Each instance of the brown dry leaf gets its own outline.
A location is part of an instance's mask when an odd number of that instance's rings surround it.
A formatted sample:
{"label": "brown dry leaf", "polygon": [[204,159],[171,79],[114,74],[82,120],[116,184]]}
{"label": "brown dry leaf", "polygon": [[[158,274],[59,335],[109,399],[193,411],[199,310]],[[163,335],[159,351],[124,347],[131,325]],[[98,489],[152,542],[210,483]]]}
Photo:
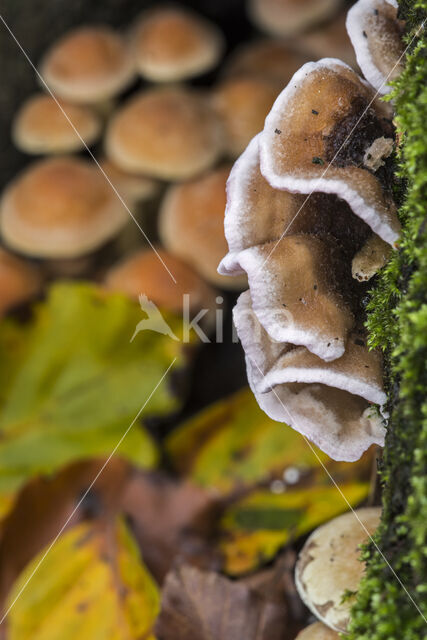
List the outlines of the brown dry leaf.
{"label": "brown dry leaf", "polygon": [[[16,577],[37,553],[51,542],[71,515],[82,497],[104,464],[103,460],[92,461],[73,464],[54,476],[36,478],[25,486],[18,495],[13,509],[3,523],[0,545],[0,606]],[[118,501],[131,468],[120,458],[112,458],[85,499],[68,524],[72,526],[85,518],[114,510],[114,506]]]}
{"label": "brown dry leaf", "polygon": [[280,603],[267,600],[244,584],[232,581],[213,572],[205,572],[187,565],[178,568],[167,576],[162,597],[161,611],[155,627],[157,640],[283,640],[287,637],[287,612],[285,602]]}
{"label": "brown dry leaf", "polygon": [[213,494],[189,481],[182,481],[171,478],[159,472],[147,473],[135,471],[125,488],[121,500],[121,508],[131,520],[134,532],[143,551],[146,564],[157,580],[161,582],[173,564],[185,560],[197,565],[212,568],[220,565],[220,559],[216,558],[209,542],[218,514],[217,503]]}

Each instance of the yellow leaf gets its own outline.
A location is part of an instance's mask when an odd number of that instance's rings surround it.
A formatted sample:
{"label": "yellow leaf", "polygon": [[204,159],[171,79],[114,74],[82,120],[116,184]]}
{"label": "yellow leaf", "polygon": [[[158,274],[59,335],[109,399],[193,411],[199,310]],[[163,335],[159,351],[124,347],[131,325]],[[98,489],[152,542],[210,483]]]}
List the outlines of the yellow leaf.
{"label": "yellow leaf", "polygon": [[8,616],[8,640],[103,640],[154,640],[152,628],[159,610],[159,595],[157,587],[141,560],[136,544],[122,521],[118,520],[114,522],[80,524],[64,533],[43,560],[44,550],[24,569],[11,591],[6,608],[17,599]]}
{"label": "yellow leaf", "polygon": [[[282,494],[276,495],[266,490],[255,491],[247,497],[233,504],[226,510],[220,525],[220,549],[224,557],[224,570],[230,575],[240,575],[254,570],[274,557],[280,549],[291,540],[307,533],[321,524],[347,510],[346,503],[333,484],[326,486],[311,485],[306,488],[289,488]],[[365,498],[369,489],[369,483],[355,480],[340,486],[350,505],[357,505]]]}

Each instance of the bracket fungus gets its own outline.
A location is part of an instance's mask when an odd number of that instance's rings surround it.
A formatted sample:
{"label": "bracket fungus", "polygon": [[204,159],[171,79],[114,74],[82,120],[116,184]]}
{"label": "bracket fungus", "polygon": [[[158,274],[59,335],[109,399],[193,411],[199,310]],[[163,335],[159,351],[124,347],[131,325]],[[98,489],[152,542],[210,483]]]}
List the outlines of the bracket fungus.
{"label": "bracket fungus", "polygon": [[41,275],[37,267],[0,248],[0,317],[10,309],[38,294],[41,288],[42,280]]}
{"label": "bracket fungus", "polygon": [[340,640],[340,637],[337,632],[336,632],[320,622],[317,622],[310,625],[301,631],[295,639],[296,640]]}
{"label": "bracket fungus", "polygon": [[146,11],[140,17],[131,35],[131,47],[137,68],[143,77],[154,82],[177,82],[200,75],[212,69],[217,63],[222,53],[224,46],[224,41],[222,35],[215,25],[195,13],[176,7],[161,7]]}
{"label": "bracket fungus", "polygon": [[13,122],[12,133],[13,140],[17,148],[26,153],[33,154],[47,154],[70,153],[82,149],[85,145],[90,146],[96,141],[101,132],[101,121],[96,112],[87,106],[72,104],[60,101],[60,107],[50,95],[36,94],[27,100],[19,110]]}
{"label": "bracket fungus", "polygon": [[404,23],[398,19],[398,4],[396,0],[358,0],[348,11],[346,24],[349,36],[355,50],[358,64],[364,75],[373,87],[381,94],[387,94],[390,90],[388,82],[396,79],[403,69],[404,63],[403,57],[404,47],[402,36],[404,27]]}
{"label": "bracket fungus", "polygon": [[375,532],[379,524],[381,511],[379,507],[360,508],[355,512],[349,512],[334,519],[314,531],[307,540],[299,556],[295,570],[295,581],[297,589],[302,599],[315,616],[328,626],[338,632],[346,633],[351,609],[354,598],[343,598],[349,592],[356,592],[364,571],[364,565],[360,560],[360,545]]}
{"label": "bracket fungus", "polygon": [[249,0],[249,14],[254,24],[262,30],[273,35],[282,36],[294,36],[327,19],[337,10],[343,5],[342,0]]}
{"label": "bracket fungus", "polygon": [[265,126],[260,138],[261,170],[264,176],[273,187],[303,193],[318,191],[335,194],[346,201],[355,213],[371,227],[384,241],[394,246],[398,238],[400,229],[395,206],[389,188],[387,167],[380,167],[376,172],[363,164],[366,151],[379,138],[394,138],[389,107],[376,100],[373,90],[347,65],[336,59],[323,59],[316,63],[307,63],[299,70],[279,96],[265,122]]}
{"label": "bracket fungus", "polygon": [[196,179],[169,187],[161,204],[159,216],[159,233],[162,243],[169,252],[187,262],[210,283],[225,288],[240,289],[246,285],[246,278],[228,278],[218,274],[217,267],[220,259],[226,251],[226,242],[224,238],[223,220],[226,197],[226,183],[230,168],[228,164],[210,171]]}
{"label": "bracket fungus", "polygon": [[382,368],[380,354],[369,351],[365,343],[358,334],[353,334],[342,357],[331,362],[326,362],[303,347],[273,340],[264,329],[253,312],[250,291],[245,291],[239,298],[233,312],[235,326],[245,352],[249,384],[261,408],[274,420],[285,422],[307,437],[335,460],[354,461],[372,444],[383,445],[385,433],[381,418],[375,410],[371,403],[383,404],[386,398],[382,386]]}
{"label": "bracket fungus", "polygon": [[211,167],[219,157],[223,148],[223,136],[221,123],[207,99],[202,93],[180,87],[164,87],[146,90],[135,95],[117,111],[110,121],[106,135],[106,153],[109,159],[124,171],[144,174],[165,180],[184,180],[192,177]]}
{"label": "bracket fungus", "polygon": [[50,90],[64,100],[85,104],[100,103],[111,98],[126,88],[132,81],[135,74],[134,65],[126,44],[119,34],[105,26],[86,26],[70,31],[54,43],[43,59],[40,66],[40,73]]}
{"label": "bracket fungus", "polygon": [[0,229],[5,244],[19,252],[32,256],[48,259],[73,259],[87,254],[97,249],[117,234],[128,221],[128,214],[109,184],[95,165],[83,159],[65,156],[37,161],[24,170],[5,190],[0,201]]}
{"label": "bracket fungus", "polygon": [[334,239],[349,261],[361,249],[371,234],[369,227],[360,218],[356,216],[345,201],[332,194],[314,193],[308,198],[304,195],[284,190],[274,189],[263,176],[260,169],[259,143],[260,133],[252,141],[234,164],[227,182],[227,197],[224,226],[229,251],[219,265],[219,272],[225,275],[236,275],[243,272],[239,260],[239,254],[246,249],[281,239],[285,235],[306,233],[315,235],[327,241]]}

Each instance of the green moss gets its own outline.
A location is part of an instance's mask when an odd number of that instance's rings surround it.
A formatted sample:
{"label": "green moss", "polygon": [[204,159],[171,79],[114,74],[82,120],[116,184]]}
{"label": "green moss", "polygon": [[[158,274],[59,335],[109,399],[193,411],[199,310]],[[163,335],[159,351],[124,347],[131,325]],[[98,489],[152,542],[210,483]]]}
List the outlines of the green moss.
{"label": "green moss", "polygon": [[[349,640],[420,640],[426,631],[426,624],[411,599],[415,601],[423,615],[427,616],[427,381],[427,140],[425,133],[427,121],[427,37],[424,29],[415,39],[408,52],[405,71],[395,84],[394,95],[398,127],[403,137],[400,154],[399,178],[406,184],[406,193],[400,212],[403,229],[400,247],[381,274],[368,306],[370,343],[385,351],[390,417],[380,475],[384,486],[382,522],[374,539],[379,548],[371,544],[364,549],[367,571],[359,590],[357,601],[352,612]],[[407,19],[409,41],[427,15],[427,0],[400,0],[401,16]],[[405,587],[404,589],[388,567],[382,552]]]}

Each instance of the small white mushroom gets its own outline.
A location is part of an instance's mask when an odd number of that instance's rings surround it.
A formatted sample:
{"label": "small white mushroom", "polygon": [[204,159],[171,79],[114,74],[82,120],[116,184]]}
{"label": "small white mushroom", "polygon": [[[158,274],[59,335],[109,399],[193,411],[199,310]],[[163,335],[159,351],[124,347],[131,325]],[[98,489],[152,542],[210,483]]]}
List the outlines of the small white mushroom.
{"label": "small white mushroom", "polygon": [[355,51],[358,63],[365,77],[381,94],[387,94],[390,90],[389,82],[396,79],[403,69],[404,63],[404,46],[402,38],[404,23],[397,18],[398,6],[397,0],[358,0],[348,12],[346,26]]}
{"label": "small white mushroom", "polygon": [[364,570],[364,565],[360,560],[360,545],[367,541],[368,536],[372,536],[379,524],[381,509],[376,507],[358,509],[354,512],[349,512],[332,520],[314,531],[306,542],[299,556],[295,571],[295,583],[301,598],[316,617],[329,627],[339,632],[346,633],[349,620],[350,609],[354,601],[354,597],[343,599],[347,592],[357,592]]}
{"label": "small white mushroom", "polygon": [[389,244],[394,245],[399,235],[400,227],[391,193],[376,174],[362,166],[365,153],[374,140],[383,136],[387,138],[393,137],[393,130],[389,117],[388,107],[376,100],[373,91],[350,67],[336,59],[324,59],[316,63],[308,63],[299,70],[279,96],[266,120],[260,139],[261,169],[264,176],[273,187],[303,193],[318,191],[335,194],[346,201],[355,213],[371,227],[373,231]]}
{"label": "small white mushroom", "polygon": [[367,448],[374,444],[383,445],[385,432],[381,418],[370,402],[385,403],[385,395],[382,387],[381,360],[379,354],[370,352],[357,335],[353,336],[343,357],[327,364],[304,348],[272,340],[259,322],[253,310],[250,291],[242,293],[233,311],[234,322],[245,353],[248,381],[260,407],[273,419],[287,424],[307,437],[332,458],[336,460],[353,461],[358,459]]}
{"label": "small white mushroom", "polygon": [[391,251],[391,247],[375,234],[372,234],[363,246],[354,257],[352,263],[352,277],[360,281],[366,281],[373,277],[386,263],[390,257]]}

